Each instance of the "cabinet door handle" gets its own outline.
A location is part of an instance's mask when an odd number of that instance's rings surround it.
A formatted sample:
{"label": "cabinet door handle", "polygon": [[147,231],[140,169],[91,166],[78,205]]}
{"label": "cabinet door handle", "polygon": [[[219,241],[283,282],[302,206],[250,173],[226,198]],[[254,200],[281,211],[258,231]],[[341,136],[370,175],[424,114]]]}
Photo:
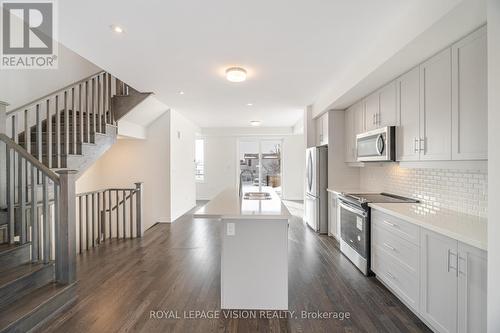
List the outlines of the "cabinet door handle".
{"label": "cabinet door handle", "polygon": [[376,124],[375,123],[375,114],[373,114],[372,117],[372,125]]}
{"label": "cabinet door handle", "polygon": [[426,142],[425,138],[420,138],[419,141],[419,150],[425,152],[426,146]]}
{"label": "cabinet door handle", "polygon": [[[463,257],[460,255],[458,255],[458,273],[463,275],[466,276],[467,276],[468,264],[467,266],[468,262],[467,259]],[[460,267],[461,267],[460,262],[463,261],[464,265],[465,265],[464,270],[461,270]]]}
{"label": "cabinet door handle", "polygon": [[376,116],[377,124],[380,125],[381,123],[381,115],[380,114],[376,114]]}
{"label": "cabinet door handle", "polygon": [[455,270],[457,275],[458,275],[458,270],[456,266],[455,267],[451,266],[451,257],[452,255],[456,257],[456,262],[458,265],[458,258],[457,254],[453,253],[451,249],[448,249],[447,262],[447,270],[449,273],[451,269],[453,269]]}
{"label": "cabinet door handle", "polygon": [[396,249],[395,248],[391,246],[386,243],[383,243],[384,246],[392,251],[396,251]]}
{"label": "cabinet door handle", "polygon": [[383,220],[384,223],[392,227],[396,227],[396,225],[385,220]]}

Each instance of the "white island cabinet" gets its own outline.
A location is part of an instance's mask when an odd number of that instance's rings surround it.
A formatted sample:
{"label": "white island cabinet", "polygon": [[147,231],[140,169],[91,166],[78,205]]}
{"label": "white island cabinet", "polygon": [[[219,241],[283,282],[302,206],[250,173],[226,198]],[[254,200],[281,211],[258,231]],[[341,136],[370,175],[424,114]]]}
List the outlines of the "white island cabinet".
{"label": "white island cabinet", "polygon": [[[261,191],[269,193],[269,199],[245,199],[244,195],[240,197],[237,189],[228,189],[222,192],[194,214],[194,218],[218,218],[221,222],[221,236],[222,240],[221,259],[221,309],[269,310],[288,310],[288,223],[291,215],[280,199],[270,187],[263,187]],[[250,188],[248,192],[256,190]]]}

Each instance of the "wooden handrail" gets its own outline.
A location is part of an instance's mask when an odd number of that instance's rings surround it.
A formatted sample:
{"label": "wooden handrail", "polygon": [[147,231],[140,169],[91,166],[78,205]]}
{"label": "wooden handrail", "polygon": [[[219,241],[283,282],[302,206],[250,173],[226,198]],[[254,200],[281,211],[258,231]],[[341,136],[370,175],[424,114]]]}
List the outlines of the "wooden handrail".
{"label": "wooden handrail", "polygon": [[86,81],[89,80],[94,77],[102,74],[106,72],[102,70],[100,71],[95,73],[76,82],[74,82],[64,87],[50,93],[40,98],[38,98],[23,105],[7,112],[7,116],[20,111],[38,103],[50,97],[66,90],[70,88]]}
{"label": "wooden handrail", "polygon": [[25,159],[31,164],[45,175],[55,183],[58,184],[61,182],[59,176],[50,169],[43,164],[37,159],[29,153],[22,147],[16,143],[6,135],[0,132],[0,141],[3,141],[7,147],[12,149]]}
{"label": "wooden handrail", "polygon": [[77,197],[94,194],[101,193],[108,191],[136,191],[136,188],[105,188],[107,189],[103,189],[85,192],[80,193],[76,194],[76,198]]}

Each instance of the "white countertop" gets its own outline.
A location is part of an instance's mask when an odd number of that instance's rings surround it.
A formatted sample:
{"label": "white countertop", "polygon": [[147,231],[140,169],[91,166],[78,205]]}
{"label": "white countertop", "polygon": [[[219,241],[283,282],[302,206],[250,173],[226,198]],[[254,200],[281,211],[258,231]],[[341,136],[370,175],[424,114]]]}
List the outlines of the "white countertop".
{"label": "white countertop", "polygon": [[352,187],[334,186],[335,187],[331,187],[327,188],[327,191],[331,193],[337,194],[346,193],[363,193],[367,194],[374,193],[379,193],[381,192],[367,190],[367,189],[356,188]]}
{"label": "white countertop", "polygon": [[370,203],[369,206],[375,209],[417,225],[467,244],[481,249],[487,251],[487,219],[444,209],[437,209],[424,204],[408,203]]}
{"label": "white countertop", "polygon": [[[271,199],[265,200],[252,200],[244,199],[239,196],[238,189],[230,188],[223,191],[205,205],[195,212],[194,217],[203,218],[241,219],[287,219],[291,218],[291,214],[282,202],[280,198],[271,187],[262,187],[261,191],[271,193]],[[258,191],[258,187],[248,187],[243,189],[243,193],[253,191]]]}

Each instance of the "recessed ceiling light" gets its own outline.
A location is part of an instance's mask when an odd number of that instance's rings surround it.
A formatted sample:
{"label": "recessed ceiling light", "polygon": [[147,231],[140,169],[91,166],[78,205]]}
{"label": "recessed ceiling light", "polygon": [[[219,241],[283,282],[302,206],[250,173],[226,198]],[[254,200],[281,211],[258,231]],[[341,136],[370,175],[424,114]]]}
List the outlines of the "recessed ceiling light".
{"label": "recessed ceiling light", "polygon": [[111,28],[113,32],[120,34],[124,32],[124,30],[121,26],[115,25],[111,25]]}
{"label": "recessed ceiling light", "polygon": [[231,82],[242,82],[246,80],[247,73],[245,69],[240,67],[232,67],[227,69],[226,70],[226,79]]}
{"label": "recessed ceiling light", "polygon": [[250,125],[254,127],[260,126],[261,125],[261,121],[250,121]]}
{"label": "recessed ceiling light", "polygon": [[186,93],[183,91],[179,91],[178,93],[179,95],[183,95]]}
{"label": "recessed ceiling light", "polygon": [[247,103],[246,105],[250,107],[253,106],[253,103]]}

